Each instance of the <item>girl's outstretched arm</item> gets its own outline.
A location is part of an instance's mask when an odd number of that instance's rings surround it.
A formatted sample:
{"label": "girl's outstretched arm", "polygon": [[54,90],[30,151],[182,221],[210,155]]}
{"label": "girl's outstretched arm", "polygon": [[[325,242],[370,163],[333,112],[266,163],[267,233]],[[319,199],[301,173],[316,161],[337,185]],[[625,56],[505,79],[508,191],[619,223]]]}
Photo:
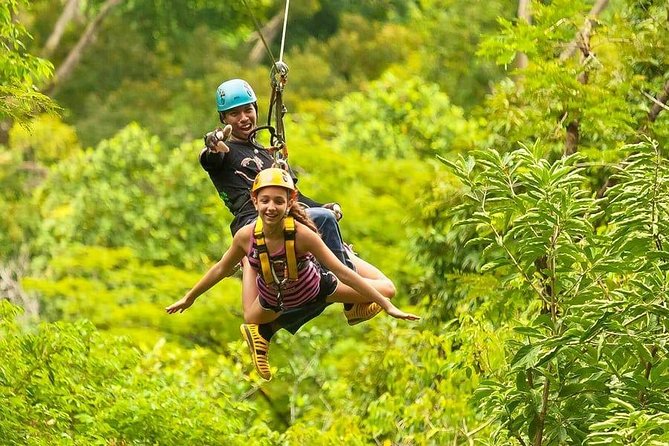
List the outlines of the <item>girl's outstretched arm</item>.
{"label": "girl's outstretched arm", "polygon": [[166,308],[167,313],[171,314],[184,311],[191,306],[198,297],[226,277],[230,276],[234,271],[235,266],[239,263],[246,254],[245,249],[243,244],[243,240],[248,241],[250,236],[249,230],[245,227],[238,231],[233,240],[232,244],[219,261],[210,268],[205,274],[183,297]]}
{"label": "girl's outstretched arm", "polygon": [[379,305],[390,315],[396,318],[410,320],[418,320],[421,318],[413,314],[404,312],[396,307],[392,302],[381,294],[356,272],[344,265],[329,249],[318,235],[300,223],[295,223],[298,225],[296,233],[296,242],[303,250],[311,252],[322,265],[332,272],[344,283],[349,286],[362,295],[369,298],[371,302],[375,302]]}

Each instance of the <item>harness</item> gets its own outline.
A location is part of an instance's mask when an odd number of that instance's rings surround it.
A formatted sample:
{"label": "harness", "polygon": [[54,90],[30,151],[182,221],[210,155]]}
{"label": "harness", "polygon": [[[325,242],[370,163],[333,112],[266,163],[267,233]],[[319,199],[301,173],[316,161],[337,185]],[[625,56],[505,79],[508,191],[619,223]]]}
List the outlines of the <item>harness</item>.
{"label": "harness", "polygon": [[[257,247],[259,260],[261,265],[261,270],[264,281],[268,284],[275,283],[278,290],[277,297],[278,309],[284,310],[282,286],[289,280],[297,280],[298,276],[298,271],[297,258],[295,248],[295,236],[296,232],[294,219],[291,215],[284,218],[284,242],[286,261],[279,261],[275,262],[270,259],[269,253],[263,232],[263,227],[262,220],[258,218],[255,224],[253,236]],[[275,263],[283,263],[283,279],[279,280],[274,267]]]}

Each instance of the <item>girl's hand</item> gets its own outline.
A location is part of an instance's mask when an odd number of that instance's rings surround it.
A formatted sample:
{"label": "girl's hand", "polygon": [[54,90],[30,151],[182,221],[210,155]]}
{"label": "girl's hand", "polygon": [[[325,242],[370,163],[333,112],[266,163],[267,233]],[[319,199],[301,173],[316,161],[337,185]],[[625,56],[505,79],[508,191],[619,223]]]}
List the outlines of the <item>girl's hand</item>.
{"label": "girl's hand", "polygon": [[194,300],[184,297],[171,305],[166,308],[166,312],[170,314],[177,312],[183,312],[193,304]]}
{"label": "girl's hand", "polygon": [[403,311],[391,304],[391,306],[384,310],[391,316],[400,319],[416,321],[421,319],[419,316],[409,313]]}

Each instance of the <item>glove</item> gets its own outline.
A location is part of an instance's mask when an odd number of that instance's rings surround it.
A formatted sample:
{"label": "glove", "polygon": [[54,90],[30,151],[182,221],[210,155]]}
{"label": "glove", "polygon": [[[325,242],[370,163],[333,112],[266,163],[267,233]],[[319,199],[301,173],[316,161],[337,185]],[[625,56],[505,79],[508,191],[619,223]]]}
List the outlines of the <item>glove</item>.
{"label": "glove", "polygon": [[226,125],[223,129],[218,128],[211,132],[208,132],[204,137],[205,145],[210,152],[222,153],[226,153],[230,151],[229,147],[225,143],[229,138],[233,129],[230,125]]}
{"label": "glove", "polygon": [[331,202],[333,203],[328,203],[323,205],[322,207],[327,209],[331,211],[334,215],[337,221],[340,221],[343,217],[343,213],[339,204],[335,202]]}

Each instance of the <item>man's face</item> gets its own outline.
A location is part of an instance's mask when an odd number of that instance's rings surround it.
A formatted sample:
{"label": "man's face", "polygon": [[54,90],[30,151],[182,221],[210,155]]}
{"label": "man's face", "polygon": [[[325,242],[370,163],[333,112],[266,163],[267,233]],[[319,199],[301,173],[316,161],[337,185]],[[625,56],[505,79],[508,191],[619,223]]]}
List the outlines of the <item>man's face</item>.
{"label": "man's face", "polygon": [[247,141],[249,135],[256,127],[257,116],[255,108],[252,104],[248,104],[236,107],[224,113],[224,123],[232,126],[232,139],[235,140]]}

